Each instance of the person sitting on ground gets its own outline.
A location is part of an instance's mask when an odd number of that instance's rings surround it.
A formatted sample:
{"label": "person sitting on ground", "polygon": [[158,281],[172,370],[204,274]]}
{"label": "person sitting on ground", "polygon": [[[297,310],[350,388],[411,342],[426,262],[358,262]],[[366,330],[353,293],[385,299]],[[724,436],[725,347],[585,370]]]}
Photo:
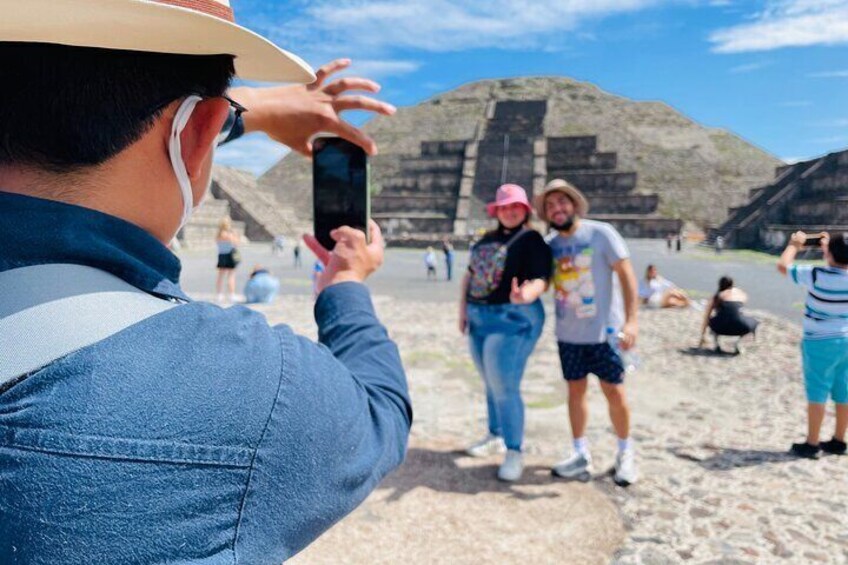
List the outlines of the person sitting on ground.
{"label": "person sitting on ground", "polygon": [[718,290],[707,305],[702,325],[699,346],[704,347],[706,343],[706,332],[709,327],[714,336],[715,349],[718,353],[722,351],[718,340],[718,336],[734,336],[740,338],[736,341],[734,352],[738,355],[741,351],[739,342],[741,338],[749,334],[755,336],[759,321],[743,314],[742,308],[749,298],[742,289],[736,287],[732,278],[724,275],[719,281]]}
{"label": "person sitting on ground", "polygon": [[658,274],[658,271],[655,265],[648,265],[644,280],[640,281],[639,290],[639,297],[643,304],[653,308],[684,308],[691,305],[691,300],[685,292],[680,289],[672,282]]}
{"label": "person sitting on ground", "polygon": [[[797,252],[807,246],[808,235],[800,231],[793,234],[778,263],[778,270],[797,284],[807,289],[803,327],[802,354],[805,385],[808,404],[808,434],[805,442],[792,444],[791,452],[799,457],[818,458],[820,451],[841,455],[846,454],[846,431],[848,427],[848,233],[839,233],[832,236],[822,232],[820,244],[827,266],[798,265],[794,263]],[[835,431],[831,440],[819,443],[819,437],[829,396],[835,404],[836,418]]]}
{"label": "person sitting on ground", "polygon": [[260,265],[255,265],[244,290],[246,303],[272,303],[279,291],[280,283],[279,279],[271,275],[269,271]]}

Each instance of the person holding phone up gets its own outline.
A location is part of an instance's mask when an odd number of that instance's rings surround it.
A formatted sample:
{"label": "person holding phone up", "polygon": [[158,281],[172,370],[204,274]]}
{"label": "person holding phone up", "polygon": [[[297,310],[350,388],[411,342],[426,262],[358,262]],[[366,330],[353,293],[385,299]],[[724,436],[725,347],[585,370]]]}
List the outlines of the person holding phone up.
{"label": "person holding phone up", "polygon": [[[821,452],[842,455],[846,453],[846,431],[848,427],[848,233],[808,235],[800,231],[793,233],[777,265],[779,272],[807,290],[801,347],[807,403],[808,430],[805,441],[792,444],[790,452],[799,457],[817,459]],[[821,442],[819,438],[828,398],[835,403],[836,418],[834,435],[829,441]],[[794,263],[797,253],[805,247],[821,247],[826,266],[801,265]]]}
{"label": "person holding phone up", "polygon": [[505,458],[496,475],[502,481],[517,481],[523,472],[522,448],[524,427],[524,405],[520,393],[520,386],[526,364],[542,331],[545,315],[540,296],[546,290],[552,267],[551,252],[540,233],[528,227],[532,210],[523,187],[507,183],[497,190],[496,200],[488,205],[488,214],[498,220],[497,228],[489,232],[472,247],[468,271],[463,279],[459,318],[460,331],[469,335],[471,354],[485,385],[488,417],[488,434],[465,451],[471,456],[482,457],[505,452]]}
{"label": "person holding phone up", "polygon": [[[360,78],[326,79],[350,63],[338,60],[315,73],[300,59],[236,24],[227,0],[70,2],[0,0],[0,78],[15,87],[0,90],[0,335],[0,562],[61,565],[83,563],[278,563],[288,560],[359,504],[404,457],[412,414],[401,357],[375,313],[365,281],[383,262],[382,238],[376,224],[370,224],[371,238],[349,226],[333,230],[334,251],[307,240],[326,267],[318,279],[315,312],[319,344],[282,325],[270,326],[263,315],[242,306],[226,308],[189,299],[179,284],[181,261],[166,248],[210,188],[213,148],[247,131],[261,131],[309,156],[312,138],[319,130],[335,133],[375,153],[374,141],[339,117],[342,110],[359,109],[391,114],[393,107],[367,97],[345,96],[350,89],[377,91],[377,84]],[[291,82],[293,86],[228,89],[234,74],[245,80]]]}

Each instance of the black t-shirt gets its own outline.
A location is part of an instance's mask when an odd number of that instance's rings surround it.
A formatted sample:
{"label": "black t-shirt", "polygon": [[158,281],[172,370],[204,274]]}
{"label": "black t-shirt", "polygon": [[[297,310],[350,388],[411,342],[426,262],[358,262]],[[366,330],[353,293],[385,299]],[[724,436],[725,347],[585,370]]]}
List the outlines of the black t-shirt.
{"label": "black t-shirt", "polygon": [[509,303],[512,279],[517,277],[519,284],[528,280],[539,279],[549,279],[552,273],[553,258],[550,248],[539,233],[530,229],[509,232],[499,229],[486,235],[472,247],[469,265],[469,283],[466,298],[469,303],[492,305]]}

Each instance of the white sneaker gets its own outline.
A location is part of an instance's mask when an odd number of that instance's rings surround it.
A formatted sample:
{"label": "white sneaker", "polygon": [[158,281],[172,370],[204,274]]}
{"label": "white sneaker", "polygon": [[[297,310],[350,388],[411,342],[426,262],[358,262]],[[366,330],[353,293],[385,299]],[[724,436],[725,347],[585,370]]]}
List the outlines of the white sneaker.
{"label": "white sneaker", "polygon": [[586,480],[591,477],[593,469],[591,455],[575,452],[570,456],[553,466],[551,470],[552,474],[561,478]]}
{"label": "white sneaker", "polygon": [[632,448],[619,452],[616,457],[614,471],[614,481],[617,485],[625,487],[637,482],[638,475],[635,460],[635,453]]}
{"label": "white sneaker", "polygon": [[477,442],[466,449],[466,454],[473,457],[477,457],[481,458],[504,453],[507,451],[506,446],[502,437],[496,436],[489,434],[483,439]]}
{"label": "white sneaker", "polygon": [[521,452],[513,450],[507,450],[505,458],[498,471],[497,476],[500,481],[513,482],[520,479],[523,471],[523,457]]}

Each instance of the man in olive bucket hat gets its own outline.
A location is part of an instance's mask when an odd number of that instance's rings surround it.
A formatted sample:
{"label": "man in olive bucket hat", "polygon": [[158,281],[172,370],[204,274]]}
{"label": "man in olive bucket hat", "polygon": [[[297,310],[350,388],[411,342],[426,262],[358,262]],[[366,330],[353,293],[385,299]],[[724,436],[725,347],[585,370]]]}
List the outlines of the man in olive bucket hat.
{"label": "man in olive bucket hat", "polygon": [[[638,331],[637,318],[638,305],[637,282],[625,243],[613,226],[603,222],[585,219],[589,209],[589,203],[581,191],[564,180],[556,179],[551,181],[534,200],[537,213],[553,230],[546,240],[551,248],[554,260],[554,284],[556,315],[556,333],[563,374],[568,383],[569,413],[573,437],[573,453],[552,468],[553,474],[566,478],[585,478],[592,473],[592,460],[585,432],[589,408],[586,401],[587,377],[591,373],[596,375],[609,405],[609,413],[618,441],[618,452],[614,467],[615,483],[626,486],[637,480],[633,443],[630,437],[630,414],[624,391],[625,367],[621,352],[635,346]],[[621,315],[616,315],[616,293],[614,274],[618,279],[624,299],[624,324],[619,328]]]}
{"label": "man in olive bucket hat", "polygon": [[[392,114],[391,106],[366,97],[343,96],[349,89],[377,91],[377,84],[358,78],[325,81],[349,62],[337,61],[314,73],[304,62],[237,24],[226,0],[0,0],[0,279],[0,563],[282,563],[352,510],[403,457],[412,415],[399,352],[376,317],[363,280],[383,262],[382,238],[374,223],[369,244],[364,233],[346,227],[333,232],[337,247],[330,253],[308,237],[307,243],[325,265],[315,309],[320,345],[294,334],[287,326],[270,327],[263,316],[243,307],[223,308],[189,299],[179,287],[180,262],[166,247],[208,190],[215,144],[258,129],[308,155],[310,137],[319,131],[330,131],[376,151],[373,141],[338,116],[350,108]],[[243,79],[312,84],[227,90],[235,72]]]}

